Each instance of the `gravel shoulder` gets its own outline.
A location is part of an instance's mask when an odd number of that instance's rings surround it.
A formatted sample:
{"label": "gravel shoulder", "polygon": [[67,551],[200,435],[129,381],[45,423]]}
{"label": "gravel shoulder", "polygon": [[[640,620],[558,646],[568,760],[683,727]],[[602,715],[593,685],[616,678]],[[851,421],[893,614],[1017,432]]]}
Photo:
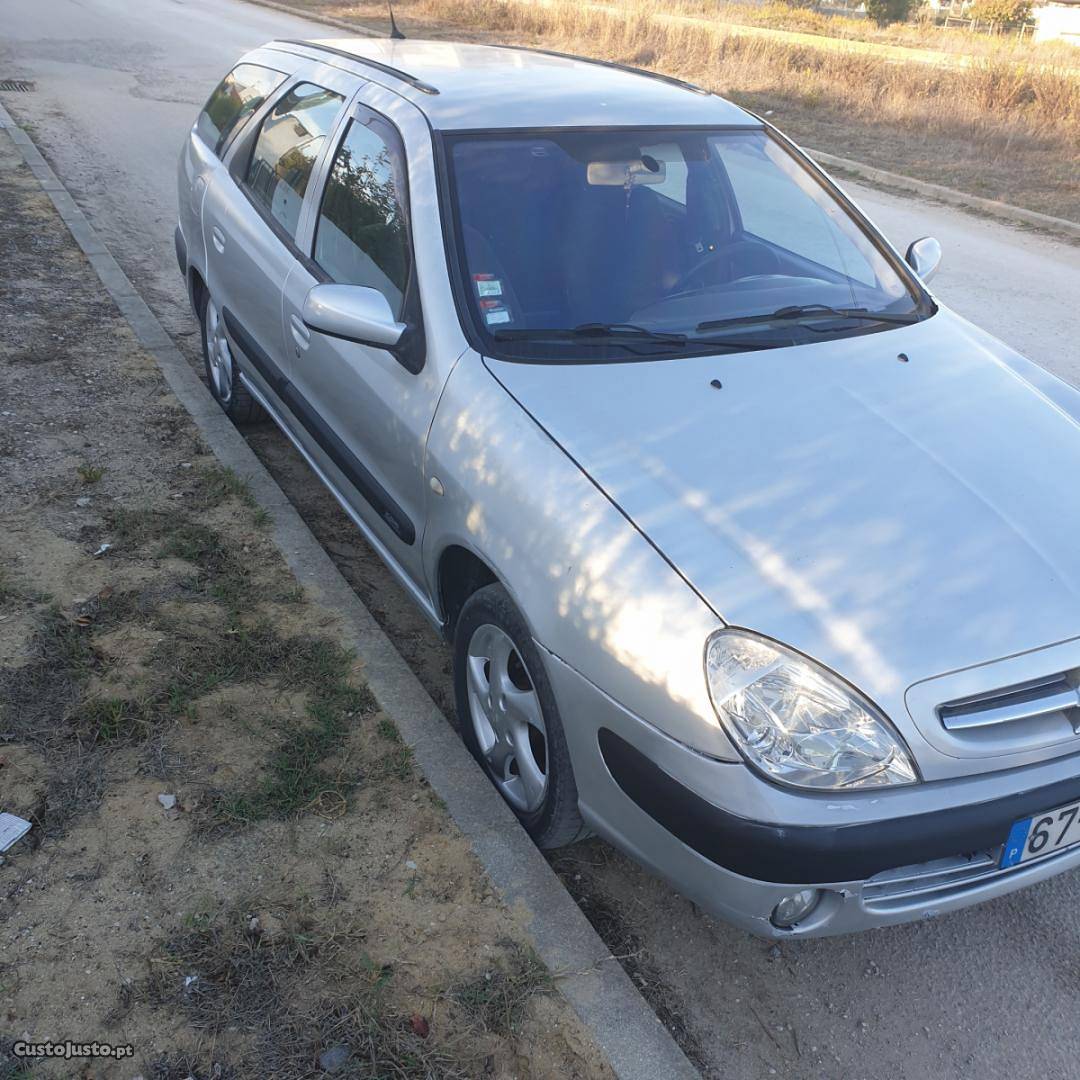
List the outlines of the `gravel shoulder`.
{"label": "gravel shoulder", "polygon": [[[140,348],[9,140],[0,132],[0,263],[3,267],[0,407],[0,809],[26,817],[34,827],[0,862],[0,1077],[175,1078],[354,1076],[610,1078],[612,1070],[558,991],[558,979],[533,954],[518,913],[508,910],[365,684],[363,665],[338,645],[337,617],[308,600],[269,539],[270,522],[236,474],[218,466],[148,355]],[[10,1054],[15,1039],[131,1043],[130,1061],[39,1062],[28,1071]]]}

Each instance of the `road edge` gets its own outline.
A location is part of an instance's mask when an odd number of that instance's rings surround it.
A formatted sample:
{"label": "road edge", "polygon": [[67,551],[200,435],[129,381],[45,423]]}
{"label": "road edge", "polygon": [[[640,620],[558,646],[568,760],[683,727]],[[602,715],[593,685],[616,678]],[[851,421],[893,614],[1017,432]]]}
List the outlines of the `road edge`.
{"label": "road edge", "polygon": [[[1080,223],[990,199],[968,194],[961,191],[893,172],[828,153],[803,147],[803,151],[822,165],[837,168],[864,180],[926,197],[972,212],[983,213],[1011,223],[1035,227],[1048,232],[1062,233],[1071,238],[1080,239]],[[367,26],[273,0],[243,0],[251,4],[272,9],[310,21],[323,23],[362,36],[380,37],[383,32]]]}
{"label": "road edge", "polygon": [[972,212],[980,212],[1014,224],[1032,226],[1047,232],[1064,233],[1070,238],[1080,239],[1080,223],[1074,222],[998,201],[972,195],[934,183],[895,173],[821,151],[802,147],[803,151],[821,165],[833,169],[839,169],[858,178],[916,194]]}
{"label": "road edge", "polygon": [[519,916],[541,959],[556,976],[558,987],[599,1046],[620,1080],[695,1079],[698,1073],[605,945],[465,748],[447,720],[233,424],[228,420],[28,135],[0,103],[0,122],[141,344],[153,356],[175,396],[186,409],[217,459],[246,479],[255,498],[273,517],[273,540],[293,573],[314,601],[341,616],[346,644],[362,658],[366,681],[383,709],[393,718],[434,792],[441,798],[508,906]]}

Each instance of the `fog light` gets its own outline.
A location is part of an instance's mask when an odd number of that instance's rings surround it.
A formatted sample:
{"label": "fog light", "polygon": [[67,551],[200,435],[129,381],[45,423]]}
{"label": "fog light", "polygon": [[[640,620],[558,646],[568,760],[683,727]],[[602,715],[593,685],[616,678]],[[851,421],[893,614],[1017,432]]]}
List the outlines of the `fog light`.
{"label": "fog light", "polygon": [[812,912],[817,905],[820,898],[820,890],[814,889],[805,889],[781,899],[773,911],[771,917],[772,924],[778,928],[789,929]]}

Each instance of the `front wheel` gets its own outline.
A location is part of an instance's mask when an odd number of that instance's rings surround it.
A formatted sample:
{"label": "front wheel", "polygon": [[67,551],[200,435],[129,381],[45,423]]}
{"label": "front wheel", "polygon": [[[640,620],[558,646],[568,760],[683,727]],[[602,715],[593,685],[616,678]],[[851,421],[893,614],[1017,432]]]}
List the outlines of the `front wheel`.
{"label": "front wheel", "polygon": [[578,795],[559,713],[539,655],[523,619],[502,586],[494,583],[471,595],[460,613],[454,635],[454,672],[457,715],[463,740],[540,848],[557,848],[581,838],[586,832],[578,808]]}

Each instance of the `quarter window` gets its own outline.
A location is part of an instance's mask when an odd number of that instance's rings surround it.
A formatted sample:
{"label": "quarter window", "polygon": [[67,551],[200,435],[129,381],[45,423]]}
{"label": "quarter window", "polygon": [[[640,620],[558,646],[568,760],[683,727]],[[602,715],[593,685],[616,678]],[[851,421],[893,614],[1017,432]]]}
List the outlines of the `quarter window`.
{"label": "quarter window", "polygon": [[249,191],[256,202],[265,208],[290,236],[295,238],[303,199],[311,173],[323,143],[331,130],[343,100],[340,95],[313,84],[301,83],[288,92],[264,119],[250,162],[246,180]]}
{"label": "quarter window", "polygon": [[198,118],[196,125],[197,134],[219,155],[232,132],[244,123],[247,119],[286,78],[284,73],[254,64],[241,64],[232,70],[215,89]]}
{"label": "quarter window", "polygon": [[403,156],[392,128],[377,118],[352,120],[332,163],[318,219],[313,258],[335,282],[372,287],[382,292],[396,316],[400,316],[409,268],[409,253],[404,204]]}

